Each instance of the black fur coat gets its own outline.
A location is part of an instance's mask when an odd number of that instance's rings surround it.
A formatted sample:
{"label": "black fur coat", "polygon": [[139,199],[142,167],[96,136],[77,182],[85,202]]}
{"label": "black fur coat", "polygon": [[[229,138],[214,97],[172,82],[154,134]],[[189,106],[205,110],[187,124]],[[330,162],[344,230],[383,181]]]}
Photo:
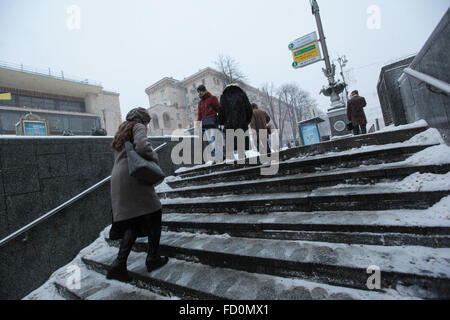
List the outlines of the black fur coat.
{"label": "black fur coat", "polygon": [[240,87],[233,85],[229,85],[223,92],[220,99],[220,106],[218,116],[218,125],[224,125],[225,129],[242,129],[247,132],[248,126],[251,121],[253,113],[252,107],[246,94]]}

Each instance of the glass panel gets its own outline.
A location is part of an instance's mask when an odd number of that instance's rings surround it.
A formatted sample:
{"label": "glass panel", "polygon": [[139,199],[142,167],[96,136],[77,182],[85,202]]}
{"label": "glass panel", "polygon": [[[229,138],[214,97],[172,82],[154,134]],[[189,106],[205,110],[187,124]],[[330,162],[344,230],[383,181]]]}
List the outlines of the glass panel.
{"label": "glass panel", "polygon": [[25,96],[21,96],[20,94],[19,99],[19,107],[27,107],[32,108],[32,101],[31,97]]}

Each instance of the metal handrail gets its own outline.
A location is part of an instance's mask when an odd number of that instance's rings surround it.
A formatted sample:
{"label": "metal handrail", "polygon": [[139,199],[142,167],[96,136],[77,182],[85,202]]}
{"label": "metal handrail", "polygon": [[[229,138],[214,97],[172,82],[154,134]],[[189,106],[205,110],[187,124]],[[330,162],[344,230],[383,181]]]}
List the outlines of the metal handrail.
{"label": "metal handrail", "polygon": [[413,77],[428,84],[433,87],[437,88],[447,93],[448,94],[450,94],[450,84],[442,80],[437,79],[429,75],[420,72],[410,68],[406,68],[405,70],[404,68],[404,73]]}
{"label": "metal handrail", "polygon": [[[78,200],[89,194],[93,191],[97,189],[106,183],[110,181],[111,177],[110,176],[92,186],[54,209],[45,214],[18,230],[1,240],[0,241],[0,247],[17,237],[21,235],[40,223],[46,220]],[[165,147],[168,143],[164,143],[153,150],[156,152],[160,150]]]}

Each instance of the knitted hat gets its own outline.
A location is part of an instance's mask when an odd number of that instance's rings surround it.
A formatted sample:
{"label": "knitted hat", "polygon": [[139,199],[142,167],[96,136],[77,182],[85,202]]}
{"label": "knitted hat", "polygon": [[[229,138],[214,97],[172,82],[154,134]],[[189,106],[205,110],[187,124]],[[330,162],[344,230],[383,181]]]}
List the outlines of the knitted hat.
{"label": "knitted hat", "polygon": [[358,90],[355,90],[351,92],[351,96],[355,95],[359,95],[359,94]]}
{"label": "knitted hat", "polygon": [[197,89],[197,91],[202,91],[203,92],[207,91],[206,87],[204,85],[200,85]]}

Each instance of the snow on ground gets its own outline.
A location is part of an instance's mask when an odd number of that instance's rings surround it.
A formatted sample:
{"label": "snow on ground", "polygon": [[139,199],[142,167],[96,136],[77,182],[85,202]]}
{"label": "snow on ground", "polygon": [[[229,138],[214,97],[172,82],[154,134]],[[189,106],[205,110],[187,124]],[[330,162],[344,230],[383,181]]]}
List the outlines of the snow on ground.
{"label": "snow on ground", "polygon": [[417,128],[423,127],[427,127],[429,125],[428,124],[425,120],[421,119],[413,123],[405,125],[397,126],[393,125],[387,126],[383,128],[379,131],[377,132],[388,132],[401,130]]}
{"label": "snow on ground", "polygon": [[[77,282],[73,282],[75,273],[79,274],[81,278],[79,284],[82,290],[85,285],[90,287],[94,285],[100,285],[102,289],[87,299],[102,300],[112,299],[115,300],[117,296],[120,299],[128,295],[135,298],[155,300],[179,300],[179,297],[167,297],[156,294],[148,290],[141,289],[129,284],[113,280],[107,280],[105,275],[96,272],[88,269],[82,261],[82,257],[95,253],[100,254],[109,252],[109,245],[104,238],[109,234],[110,225],[100,233],[100,237],[90,245],[82,250],[73,261],[54,272],[46,282],[40,287],[23,298],[23,300],[67,300],[60,295],[54,284],[56,282],[68,286],[77,286]],[[76,291],[76,289],[71,290]]]}

